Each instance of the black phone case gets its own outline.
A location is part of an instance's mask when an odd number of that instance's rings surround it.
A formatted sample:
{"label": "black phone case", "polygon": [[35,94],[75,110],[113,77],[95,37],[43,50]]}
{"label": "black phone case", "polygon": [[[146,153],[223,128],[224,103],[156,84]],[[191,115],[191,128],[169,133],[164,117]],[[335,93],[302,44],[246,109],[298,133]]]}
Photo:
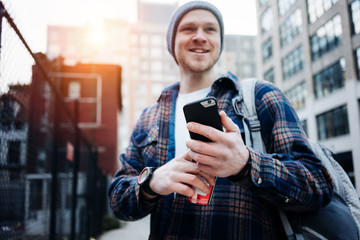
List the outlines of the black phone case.
{"label": "black phone case", "polygon": [[[213,97],[208,97],[203,99],[193,102],[186,104],[183,108],[184,113],[186,122],[197,122],[206,125],[211,126],[221,131],[222,131],[222,125],[219,113],[216,99]],[[192,139],[199,140],[206,142],[211,142],[211,140],[201,135],[194,133],[190,131],[190,136]]]}

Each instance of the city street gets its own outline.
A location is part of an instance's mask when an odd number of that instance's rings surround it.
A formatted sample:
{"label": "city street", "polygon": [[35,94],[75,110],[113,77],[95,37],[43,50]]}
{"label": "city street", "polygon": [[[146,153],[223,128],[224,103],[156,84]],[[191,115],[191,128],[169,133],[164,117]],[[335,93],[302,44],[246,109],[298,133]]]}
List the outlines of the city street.
{"label": "city street", "polygon": [[122,222],[123,226],[121,228],[109,231],[102,234],[97,240],[143,240],[148,239],[149,234],[150,222],[150,215],[140,220],[133,222]]}

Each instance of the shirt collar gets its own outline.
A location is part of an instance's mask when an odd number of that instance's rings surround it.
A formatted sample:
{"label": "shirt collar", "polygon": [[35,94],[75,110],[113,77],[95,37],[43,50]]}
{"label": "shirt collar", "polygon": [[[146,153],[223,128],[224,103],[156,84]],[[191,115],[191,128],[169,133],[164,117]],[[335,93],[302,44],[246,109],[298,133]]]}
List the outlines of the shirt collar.
{"label": "shirt collar", "polygon": [[[223,74],[216,80],[214,82],[212,86],[212,89],[216,88],[224,84],[228,85],[229,87],[234,88],[237,90],[239,89],[239,81],[237,77],[232,73],[228,71],[224,74]],[[180,85],[180,83],[178,82],[176,83],[171,85],[163,90],[158,100],[159,101],[164,97],[175,92],[178,93]]]}
{"label": "shirt collar", "polygon": [[216,87],[216,84],[220,83],[221,84],[225,84],[229,86],[231,88],[233,88],[237,90],[239,89],[239,81],[237,77],[232,73],[229,71],[219,77],[215,82],[214,81],[212,88]]}

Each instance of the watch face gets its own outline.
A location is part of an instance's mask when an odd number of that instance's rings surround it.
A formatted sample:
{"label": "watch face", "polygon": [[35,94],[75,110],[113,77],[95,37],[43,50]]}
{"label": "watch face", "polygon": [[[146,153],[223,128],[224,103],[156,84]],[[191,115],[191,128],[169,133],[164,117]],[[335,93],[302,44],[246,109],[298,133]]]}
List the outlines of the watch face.
{"label": "watch face", "polygon": [[147,178],[149,174],[149,170],[148,168],[144,168],[146,169],[142,169],[144,170],[140,173],[138,181],[139,184],[143,183]]}

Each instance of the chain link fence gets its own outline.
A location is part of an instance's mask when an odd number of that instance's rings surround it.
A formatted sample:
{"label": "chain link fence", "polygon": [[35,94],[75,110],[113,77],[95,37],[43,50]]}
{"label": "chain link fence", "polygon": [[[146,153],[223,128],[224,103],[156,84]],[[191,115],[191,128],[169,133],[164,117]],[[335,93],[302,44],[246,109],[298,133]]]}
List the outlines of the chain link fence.
{"label": "chain link fence", "polygon": [[97,159],[96,146],[91,145],[78,127],[77,120],[78,105],[77,101],[72,102],[69,109],[69,103],[65,103],[59,91],[60,81],[52,72],[56,71],[57,63],[51,62],[41,53],[34,54],[28,46],[14,22],[0,1],[0,109],[0,239],[80,239],[89,239],[100,234],[101,230],[101,221],[105,211],[106,201],[106,178],[97,165]]}

